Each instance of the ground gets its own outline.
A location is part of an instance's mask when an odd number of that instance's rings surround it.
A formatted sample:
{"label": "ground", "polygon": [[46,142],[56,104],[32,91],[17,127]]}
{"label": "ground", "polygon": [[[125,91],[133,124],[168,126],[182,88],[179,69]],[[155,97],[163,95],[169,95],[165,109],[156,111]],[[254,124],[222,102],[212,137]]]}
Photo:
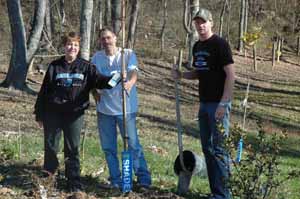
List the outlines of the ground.
{"label": "ground", "polygon": [[[299,99],[300,93],[300,70],[299,59],[287,54],[283,59],[272,68],[270,58],[258,58],[258,72],[252,70],[252,58],[234,52],[237,78],[236,83],[232,122],[240,122],[243,112],[238,106],[245,96],[246,85],[250,82],[249,108],[247,117],[250,118],[245,127],[252,130],[256,128],[255,120],[260,120],[264,122],[266,130],[271,133],[278,130],[284,130],[299,137],[300,129],[300,103]],[[26,161],[20,162],[9,158],[9,153],[1,151],[0,162],[0,198],[42,198],[44,187],[53,188],[52,193],[48,192],[48,198],[104,198],[108,197],[117,198],[182,198],[173,192],[166,191],[156,184],[150,190],[144,191],[136,189],[131,193],[125,195],[119,192],[114,192],[103,190],[90,186],[85,187],[84,192],[73,195],[65,193],[63,177],[57,177],[62,188],[57,190],[52,180],[41,178],[42,150],[34,158],[30,158]],[[142,139],[163,139],[168,140],[168,132],[163,136],[155,134],[155,131],[167,132],[176,130],[174,107],[174,82],[170,77],[171,64],[161,60],[140,58],[140,73],[138,86],[140,97],[140,110],[138,118],[139,127],[143,129]],[[33,115],[33,108],[36,96],[16,91],[0,88],[0,129],[2,141],[11,137],[18,137],[19,132],[33,137],[42,135],[42,130],[38,128]],[[182,81],[182,97],[181,97],[184,127],[188,130],[187,137],[196,137],[197,129],[189,125],[195,120],[198,106],[197,91],[197,82]],[[32,71],[28,77],[28,83],[34,90],[38,91],[43,78],[42,74]],[[94,102],[92,101],[91,107],[87,114],[87,121],[95,121]],[[94,178],[89,176],[83,176],[83,182],[88,184],[93,182]],[[87,131],[96,128],[96,122],[89,122],[86,127]],[[167,150],[163,146],[155,153],[167,154]],[[5,71],[0,72],[0,81],[5,78]],[[201,197],[199,193],[195,198],[206,198],[205,194]],[[145,150],[154,150],[147,145]]]}

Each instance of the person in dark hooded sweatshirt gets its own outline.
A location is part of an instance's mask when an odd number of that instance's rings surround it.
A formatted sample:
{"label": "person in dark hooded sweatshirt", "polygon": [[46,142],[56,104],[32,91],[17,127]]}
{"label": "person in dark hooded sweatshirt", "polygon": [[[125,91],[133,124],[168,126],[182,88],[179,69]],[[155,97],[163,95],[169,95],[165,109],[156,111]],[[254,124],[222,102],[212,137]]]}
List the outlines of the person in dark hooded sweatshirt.
{"label": "person in dark hooded sweatshirt", "polygon": [[64,149],[65,173],[67,180],[67,187],[69,192],[75,192],[80,191],[81,187],[80,176],[80,159],[79,155],[80,137],[80,133],[82,129],[84,118],[84,113],[89,105],[89,94],[91,90],[95,88],[100,89],[108,89],[112,87],[108,84],[112,77],[103,75],[99,73],[94,65],[87,61],[78,57],[80,46],[80,37],[76,32],[71,32],[64,36],[63,41],[65,56],[51,62],[46,73],[39,93],[36,101],[34,113],[39,126],[44,128],[44,170],[46,175],[54,175],[59,165],[57,155],[59,148],[59,143],[61,136],[61,132],[63,132],[64,140]]}

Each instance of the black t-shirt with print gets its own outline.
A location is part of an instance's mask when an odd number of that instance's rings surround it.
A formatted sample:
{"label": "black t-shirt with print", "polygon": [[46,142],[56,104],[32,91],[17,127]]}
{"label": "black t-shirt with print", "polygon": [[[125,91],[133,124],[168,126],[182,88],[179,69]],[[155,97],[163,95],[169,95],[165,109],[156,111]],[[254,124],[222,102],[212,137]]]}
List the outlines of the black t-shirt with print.
{"label": "black t-shirt with print", "polygon": [[223,94],[224,86],[226,75],[223,67],[229,64],[233,64],[232,53],[229,44],[225,40],[218,36],[214,34],[208,40],[202,41],[198,41],[194,44],[193,49],[193,65],[194,69],[198,71],[199,77],[199,94],[200,102],[219,102],[221,99]]}

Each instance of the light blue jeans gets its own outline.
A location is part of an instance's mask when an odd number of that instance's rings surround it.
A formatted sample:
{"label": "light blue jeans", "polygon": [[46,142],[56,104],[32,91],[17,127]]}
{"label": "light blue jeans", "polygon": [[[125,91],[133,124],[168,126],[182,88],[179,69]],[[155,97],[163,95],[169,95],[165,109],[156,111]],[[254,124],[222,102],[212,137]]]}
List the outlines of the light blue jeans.
{"label": "light blue jeans", "polygon": [[[224,117],[220,121],[216,121],[215,117],[215,113],[219,103],[200,103],[200,107],[198,116],[199,118],[200,138],[201,138],[202,149],[205,156],[210,187],[211,191],[213,195],[212,199],[229,199],[231,198],[229,189],[226,184],[228,180],[230,168],[229,167],[229,154],[222,146],[224,139],[229,133],[229,116],[231,107],[231,103],[227,108]],[[217,126],[220,123],[223,129],[226,131],[222,134]]]}
{"label": "light blue jeans", "polygon": [[[123,120],[123,115],[108,115],[98,112],[98,127],[101,147],[105,154],[105,157],[108,165],[110,177],[110,181],[113,186],[117,186],[121,187],[122,182],[121,179],[121,175],[118,157],[117,156],[118,152],[117,147],[117,125],[121,133],[123,139],[124,139]],[[133,168],[134,172],[137,177],[137,183],[144,186],[151,186],[151,176],[147,166],[146,159],[145,161],[143,150],[138,138],[136,124],[136,113],[132,113],[127,115],[127,124],[126,122],[128,137],[129,137],[128,144],[128,149],[132,152],[133,158]]]}

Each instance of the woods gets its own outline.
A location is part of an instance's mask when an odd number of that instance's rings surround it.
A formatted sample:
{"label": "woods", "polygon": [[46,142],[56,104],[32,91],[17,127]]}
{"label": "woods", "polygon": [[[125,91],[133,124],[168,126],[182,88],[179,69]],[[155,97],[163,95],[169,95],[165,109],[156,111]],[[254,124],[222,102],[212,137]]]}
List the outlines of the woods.
{"label": "woods", "polygon": [[[265,35],[255,47],[258,57],[268,46],[272,45],[273,38],[284,38],[281,49],[289,51],[294,51],[297,55],[299,51],[298,37],[299,39],[300,21],[299,2],[295,0],[288,4],[283,1],[266,1],[262,2],[253,0],[245,0],[235,1],[229,0],[219,1],[210,1],[210,4],[200,0],[182,0],[177,2],[178,6],[182,8],[181,12],[174,12],[174,6],[169,1],[169,6],[166,0],[162,0],[154,4],[148,1],[127,0],[126,5],[127,38],[126,45],[131,48],[134,48],[136,43],[142,43],[150,39],[154,48],[161,49],[159,54],[163,55],[165,46],[174,42],[175,46],[182,45],[179,43],[185,43],[184,47],[187,53],[188,67],[191,67],[191,47],[195,41],[197,34],[191,22],[191,18],[197,11],[201,7],[212,9],[215,17],[214,22],[214,28],[216,32],[231,42],[240,53],[246,51],[243,39],[244,35],[251,32],[253,28],[260,27]],[[121,5],[120,0],[115,0],[107,1],[101,0],[67,1],[63,0],[57,1],[50,0],[44,1],[34,1],[31,5],[36,12],[31,16],[26,13],[26,22],[24,23],[21,1],[14,0],[12,1],[6,1],[7,11],[10,20],[12,48],[10,65],[6,79],[2,84],[4,86],[22,90],[26,89],[26,77],[29,66],[34,56],[39,53],[42,49],[48,51],[48,54],[58,53],[60,36],[65,32],[72,29],[79,31],[82,37],[81,56],[89,60],[90,52],[97,48],[97,31],[104,26],[110,26],[115,32],[119,33],[121,25],[120,17]],[[153,15],[150,10],[146,10],[148,5],[152,5],[154,11],[161,14]],[[155,40],[160,40],[160,44],[155,46]],[[152,24],[148,27],[144,27],[148,22]],[[76,20],[72,20],[74,16],[79,16]],[[173,35],[176,31],[180,34]],[[283,10],[289,10],[288,14]],[[277,56],[277,62],[281,60]],[[160,28],[155,28],[155,26],[160,26]],[[275,26],[275,31],[271,28]],[[179,22],[182,17],[182,23]],[[249,56],[254,55],[251,52]]]}
{"label": "woods", "polygon": [[[215,16],[214,23],[214,28],[216,32],[231,42],[240,53],[246,51],[245,43],[242,38],[254,28],[261,28],[264,34],[264,36],[255,48],[260,57],[260,52],[265,51],[268,45],[272,45],[273,38],[285,38],[281,44],[283,50],[292,51],[299,55],[299,45],[297,41],[299,37],[300,23],[299,2],[295,0],[286,5],[284,0],[268,1],[263,2],[252,0],[246,0],[234,1],[230,0],[205,2],[200,0],[185,0],[177,1],[178,7],[182,8],[181,12],[174,12],[174,5],[170,1],[168,5],[167,0],[161,0],[154,4],[148,1],[127,0],[126,5],[127,38],[126,45],[131,48],[134,48],[136,43],[145,42],[144,40],[155,39],[160,40],[160,46],[151,41],[154,48],[160,48],[161,52],[159,54],[163,55],[165,46],[174,42],[175,46],[185,43],[184,47],[187,53],[188,67],[191,67],[191,48],[197,37],[197,34],[191,22],[191,18],[197,11],[201,7],[211,8]],[[72,29],[79,31],[82,37],[81,56],[86,59],[89,59],[90,51],[97,48],[97,31],[104,26],[110,26],[115,32],[119,33],[121,26],[120,14],[121,10],[121,0],[116,0],[106,1],[102,0],[64,1],[66,0],[54,1],[53,0],[41,1],[36,0],[31,5],[34,9],[35,13],[31,16],[26,13],[26,22],[24,23],[21,1],[16,0],[10,1],[6,0],[6,4],[11,27],[11,34],[12,48],[10,65],[6,79],[2,84],[4,86],[22,90],[26,89],[26,77],[30,64],[35,54],[44,49],[50,54],[54,52],[58,54],[60,36],[65,32]],[[147,7],[151,5],[153,9],[152,13]],[[144,27],[148,22],[152,24],[148,27]],[[153,11],[161,14],[153,15]],[[173,35],[176,31],[180,34]],[[183,23],[179,23],[181,17]],[[277,56],[277,62],[281,60]],[[223,24],[227,24],[225,29]],[[155,28],[155,26],[160,26],[160,28]],[[78,19],[73,20],[74,16]],[[249,56],[254,55],[251,52]],[[271,27],[275,26],[275,30]]]}

